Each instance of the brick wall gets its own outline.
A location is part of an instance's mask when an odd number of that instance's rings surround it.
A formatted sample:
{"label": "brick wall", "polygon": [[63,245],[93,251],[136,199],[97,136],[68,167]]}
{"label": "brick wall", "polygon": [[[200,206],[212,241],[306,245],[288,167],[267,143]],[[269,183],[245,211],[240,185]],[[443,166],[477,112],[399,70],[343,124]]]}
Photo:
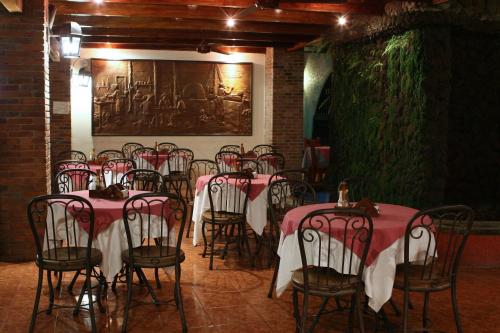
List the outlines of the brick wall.
{"label": "brick wall", "polygon": [[[70,102],[71,68],[71,61],[68,59],[61,58],[60,62],[50,62],[50,88],[51,106],[53,106],[54,101],[65,102]],[[52,162],[57,161],[57,156],[63,151],[71,150],[71,114],[56,114],[52,113],[50,126],[51,136],[50,145],[51,143],[51,158]]]}
{"label": "brick wall", "polygon": [[0,182],[0,260],[25,260],[34,258],[34,247],[26,216],[26,205],[33,196],[46,193],[50,183],[46,176],[49,171],[47,167],[50,161],[47,155],[47,141],[50,135],[49,130],[50,118],[48,100],[48,64],[46,48],[44,41],[47,0],[24,0],[24,12],[20,14],[10,14],[0,5],[0,139],[2,143],[0,147],[0,171],[1,175]]}
{"label": "brick wall", "polygon": [[[270,137],[272,143],[278,147],[279,151],[285,155],[287,168],[296,168],[300,167],[302,157],[303,145],[303,85],[304,63],[304,56],[303,52],[289,52],[285,49],[281,48],[275,48],[266,50],[266,122],[270,125],[266,130],[266,140]],[[267,117],[271,117],[273,121],[269,121]]]}

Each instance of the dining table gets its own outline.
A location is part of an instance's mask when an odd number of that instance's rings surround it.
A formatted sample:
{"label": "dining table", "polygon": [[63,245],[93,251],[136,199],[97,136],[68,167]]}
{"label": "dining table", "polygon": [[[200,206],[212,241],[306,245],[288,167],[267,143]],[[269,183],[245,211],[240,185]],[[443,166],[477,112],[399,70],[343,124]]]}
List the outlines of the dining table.
{"label": "dining table", "polygon": [[[377,313],[385,303],[390,300],[396,273],[396,266],[404,262],[404,237],[407,224],[411,218],[418,210],[400,205],[378,203],[380,214],[376,217],[372,217],[373,231],[371,242],[366,260],[362,279],[364,283],[365,292],[368,297],[368,305]],[[331,203],[322,203],[303,206],[292,209],[285,216],[281,225],[280,239],[277,252],[280,258],[276,287],[276,292],[279,297],[290,284],[293,272],[298,269],[302,268],[298,236],[298,228],[303,218],[308,214],[317,210],[334,208],[337,204]],[[342,268],[343,247],[340,239],[320,231],[321,237],[329,237],[332,245],[330,249],[330,258],[334,259],[327,263],[323,262],[323,256],[328,258],[328,253],[324,253],[328,249],[319,249],[320,242],[303,242],[307,258],[316,263],[320,252],[322,253],[321,264],[341,272]],[[424,259],[428,246],[434,249],[435,239],[427,233],[423,233],[419,239],[411,240],[409,255],[410,262],[420,262]],[[353,249],[353,256],[354,270],[358,269],[360,260],[357,252]],[[348,249],[347,258],[352,250]]]}
{"label": "dining table", "polygon": [[[120,272],[122,265],[122,252],[128,248],[127,238],[123,218],[123,209],[126,199],[114,200],[90,197],[89,191],[76,191],[67,193],[78,196],[87,200],[90,202],[94,211],[94,229],[92,246],[102,252],[102,261],[98,266],[108,282],[112,282],[115,275]],[[174,247],[177,241],[174,221],[166,221],[161,218],[163,209],[160,201],[153,201],[150,206],[152,219],[151,228],[149,231],[145,223],[141,234],[139,219],[142,218],[147,221],[147,216],[140,214],[143,216],[135,215],[135,219],[129,220],[129,224],[132,237],[132,243],[134,247],[140,246],[143,240],[141,236],[149,233],[151,238],[157,237],[161,234],[160,230],[162,223],[164,230],[168,230],[168,242]],[[47,217],[47,221],[50,225],[54,220],[57,240],[67,239],[66,233],[70,234],[70,239],[71,245],[78,244],[86,244],[89,236],[88,231],[88,224],[77,222],[73,231],[73,224],[69,224],[70,231],[65,229],[66,224],[64,222],[65,216],[68,212],[65,205],[54,205],[54,209],[50,211]],[[129,197],[139,194],[150,192],[144,191],[129,190]],[[47,242],[45,239],[44,244],[55,244],[58,242]],[[145,208],[144,214],[148,214],[147,208]],[[163,211],[164,216],[170,216]]]}
{"label": "dining table", "polygon": [[161,175],[168,175],[172,171],[186,172],[188,167],[187,162],[186,164],[187,157],[180,154],[175,154],[173,157],[170,151],[158,152],[158,159],[156,164],[156,168],[154,167],[155,161],[155,156],[150,154],[140,154],[135,157],[135,161],[137,166],[141,166],[146,169],[158,171]]}
{"label": "dining table", "polygon": [[[265,175],[257,174],[251,181],[251,185],[249,193],[247,193],[248,197],[246,216],[246,221],[248,224],[257,235],[261,236],[267,223],[267,192],[270,175]],[[205,175],[198,178],[196,182],[196,188],[193,206],[192,221],[194,222],[193,243],[196,246],[202,242],[202,213],[210,209],[210,205],[208,188],[208,184],[213,175]],[[238,191],[241,189],[235,188],[233,189]]]}

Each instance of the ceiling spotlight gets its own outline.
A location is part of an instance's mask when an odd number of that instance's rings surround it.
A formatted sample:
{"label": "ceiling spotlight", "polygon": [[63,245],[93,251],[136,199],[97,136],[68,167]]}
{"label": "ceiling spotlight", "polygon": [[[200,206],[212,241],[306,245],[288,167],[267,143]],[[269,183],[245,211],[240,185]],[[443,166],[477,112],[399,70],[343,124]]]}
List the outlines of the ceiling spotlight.
{"label": "ceiling spotlight", "polygon": [[226,22],[226,25],[229,27],[234,27],[236,22],[235,21],[233,18],[228,18]]}
{"label": "ceiling spotlight", "polygon": [[346,16],[340,16],[337,21],[338,25],[342,26],[346,25],[347,21],[347,20]]}
{"label": "ceiling spotlight", "polygon": [[278,8],[275,8],[274,10],[276,14],[281,14],[282,13],[282,9]]}
{"label": "ceiling spotlight", "polygon": [[93,1],[97,4],[102,4],[103,2],[103,0],[95,0]]}

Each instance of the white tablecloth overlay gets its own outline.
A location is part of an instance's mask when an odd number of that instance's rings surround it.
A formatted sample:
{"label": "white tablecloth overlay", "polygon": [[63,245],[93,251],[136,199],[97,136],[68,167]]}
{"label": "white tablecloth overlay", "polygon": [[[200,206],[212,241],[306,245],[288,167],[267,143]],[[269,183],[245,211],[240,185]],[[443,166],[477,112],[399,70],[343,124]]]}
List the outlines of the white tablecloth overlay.
{"label": "white tablecloth overlay", "polygon": [[[257,197],[253,200],[248,199],[247,205],[246,218],[247,222],[250,226],[258,235],[262,235],[264,229],[267,223],[267,187],[261,191]],[[203,212],[210,209],[210,204],[208,190],[208,182],[204,187],[202,191],[196,192],[193,207],[192,221],[194,222],[193,243],[195,246],[199,244],[203,241],[202,232],[202,216]],[[240,189],[230,185],[231,190],[240,191]],[[219,199],[216,195],[213,199]]]}
{"label": "white tablecloth overlay", "polygon": [[[365,292],[369,299],[369,305],[374,311],[378,312],[385,303],[391,298],[395,277],[396,265],[404,262],[404,236],[394,242],[392,245],[381,252],[372,264],[364,269],[363,278],[365,286]],[[278,249],[278,254],[280,258],[279,268],[276,285],[276,292],[279,297],[282,294],[291,282],[293,271],[302,268],[298,238],[298,230],[294,233],[284,237],[283,233],[281,233]],[[410,254],[409,258],[411,262],[418,262],[423,260],[427,251],[428,239],[428,233],[425,231],[420,239],[412,239],[410,243]],[[308,263],[318,263],[318,243],[317,238],[313,243],[304,242],[304,246]],[[333,237],[331,240],[331,253],[330,258],[341,258],[342,254],[342,243]],[[323,245],[321,256],[321,264],[326,266],[327,262],[327,247]],[[330,267],[340,272],[342,260],[331,260]],[[357,268],[359,265],[359,257],[353,253],[353,267]],[[322,243],[326,244],[328,235],[321,232]],[[432,252],[435,245],[434,239],[432,237],[430,251]],[[351,252],[347,249],[345,255],[347,263]]]}
{"label": "white tablecloth overlay", "polygon": [[[108,282],[112,282],[115,275],[121,270],[122,264],[121,253],[128,248],[126,233],[123,218],[116,220],[106,229],[98,234],[92,243],[92,247],[98,249],[102,252],[102,261],[99,267]],[[56,225],[56,237],[60,240],[67,239],[64,220],[65,205],[53,205]],[[141,243],[139,218],[133,221],[129,221],[129,225],[131,229],[133,247],[138,247]],[[86,246],[88,238],[88,233],[77,223],[76,237],[78,246]],[[151,237],[154,238],[160,236],[159,217],[152,216]],[[169,246],[175,246],[177,242],[175,227],[168,231],[169,242]],[[68,222],[70,238],[70,244],[74,244],[72,224]],[[143,236],[147,237],[147,223],[143,223]],[[50,230],[52,220],[50,210],[46,220],[50,222],[49,229]],[[164,235],[168,227],[167,223],[163,220]],[[143,221],[147,221],[147,215],[142,215]],[[44,243],[44,250],[46,250],[47,242],[45,238]],[[49,241],[49,246],[53,248],[53,243]]]}
{"label": "white tablecloth overlay", "polygon": [[[134,160],[137,166],[142,165],[144,169],[154,170],[158,171],[161,175],[168,175],[169,173],[169,168],[168,164],[169,158],[165,159],[163,163],[159,165],[157,169],[154,168],[153,165],[146,160],[138,156],[136,156]],[[185,170],[185,166],[183,162],[177,163],[176,161],[172,161],[171,166],[173,170],[171,171],[188,171],[186,170]],[[183,158],[181,157],[175,157],[178,158]]]}

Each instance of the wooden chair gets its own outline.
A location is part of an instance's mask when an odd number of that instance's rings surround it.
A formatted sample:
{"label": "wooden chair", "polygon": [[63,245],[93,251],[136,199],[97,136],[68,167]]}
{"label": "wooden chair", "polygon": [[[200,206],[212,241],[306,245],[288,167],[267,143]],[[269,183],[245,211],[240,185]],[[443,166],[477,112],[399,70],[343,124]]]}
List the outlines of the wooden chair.
{"label": "wooden chair", "polygon": [[265,174],[271,175],[284,169],[285,167],[285,159],[283,155],[279,153],[273,152],[271,153],[265,153],[258,156],[257,159],[262,169],[262,173]]}
{"label": "wooden chair", "polygon": [[153,148],[149,147],[140,147],[136,149],[131,153],[131,159],[135,161],[137,169],[146,169],[157,170],[158,166],[158,151]]}
{"label": "wooden chair", "polygon": [[[352,331],[354,313],[357,313],[360,331],[364,333],[363,313],[360,303],[360,299],[363,287],[362,278],[366,259],[371,242],[373,224],[370,216],[359,210],[334,208],[314,211],[306,215],[301,221],[298,228],[298,238],[302,267],[294,272],[292,276],[294,313],[298,332],[312,332],[320,317],[324,312],[329,299],[339,297],[351,296],[351,308],[349,322],[349,331]],[[312,296],[322,297],[323,301],[311,325],[307,327],[307,317],[309,306],[309,298]],[[302,311],[299,315],[298,292],[304,293]],[[350,253],[351,249],[356,249],[356,255]],[[330,249],[337,249],[335,253]]]}
{"label": "wooden chair", "polygon": [[233,172],[237,170],[238,170],[237,164],[237,160],[241,159],[243,157],[238,152],[228,151],[221,151],[217,153],[216,154],[214,159],[218,166],[220,171],[223,172]]}
{"label": "wooden chair", "polygon": [[60,172],[54,177],[56,193],[61,194],[76,191],[89,190],[96,181],[97,177],[96,173],[90,170],[86,169],[67,169]]}
{"label": "wooden chair", "polygon": [[[213,270],[213,258],[215,251],[215,239],[223,232],[225,232],[226,243],[222,253],[222,258],[224,258],[231,240],[237,243],[238,251],[241,255],[241,249],[242,243],[247,246],[250,255],[250,251],[246,231],[246,214],[248,198],[248,193],[251,189],[251,180],[249,176],[239,172],[223,172],[212,177],[207,185],[210,205],[210,209],[202,213],[202,232],[204,243],[203,258],[207,253],[207,240],[205,228],[207,224],[211,226],[211,244],[209,269]],[[237,236],[234,236],[234,229],[237,228]]]}
{"label": "wooden chair", "polygon": [[[451,289],[451,301],[457,332],[463,333],[457,299],[456,282],[461,257],[473,224],[474,215],[472,209],[466,206],[458,205],[456,206],[444,206],[420,211],[412,217],[408,224],[405,232],[404,255],[404,264],[398,265],[395,279],[394,288],[404,291],[403,322],[403,332],[408,332],[408,313],[410,292],[424,293],[423,320],[424,331],[428,331],[428,306],[431,293]],[[427,247],[419,257],[417,263],[410,262],[410,248],[413,240],[421,240],[424,236],[428,241]]]}
{"label": "wooden chair", "polygon": [[126,188],[130,190],[135,190],[155,192],[161,192],[163,189],[162,175],[158,172],[154,170],[144,169],[133,169],[125,172],[121,178],[120,183]]}
{"label": "wooden chair", "polygon": [[225,145],[221,147],[219,151],[222,152],[228,151],[238,153],[240,153],[240,147],[239,145],[235,145],[231,144],[229,145]]}
{"label": "wooden chair", "polygon": [[66,150],[68,151],[63,151],[58,154],[56,158],[58,160],[72,160],[84,162],[87,162],[87,158],[85,154],[83,152],[76,150]]}
{"label": "wooden chair", "polygon": [[236,160],[237,170],[241,172],[242,171],[248,169],[249,169],[253,172],[255,172],[258,174],[262,174],[262,170],[261,165],[254,159],[244,158],[240,158]]}
{"label": "wooden chair", "polygon": [[195,194],[196,184],[197,179],[201,176],[208,175],[215,175],[219,173],[219,168],[216,162],[211,160],[203,159],[196,159],[191,162],[189,166],[188,177],[189,183],[187,203],[190,208],[190,216],[187,230],[186,231],[186,238],[189,238],[189,234],[191,229],[192,221],[192,217]]}
{"label": "wooden chair", "polygon": [[185,183],[185,194],[189,189],[189,182],[188,178],[189,166],[191,162],[194,158],[194,154],[191,149],[183,148],[178,148],[171,151],[168,158],[168,166],[169,174],[164,176],[164,185],[169,185],[169,188],[173,188],[173,190],[179,195],[186,198],[187,194],[183,195],[183,186]]}
{"label": "wooden chair", "polygon": [[123,145],[121,151],[122,149],[123,156],[126,158],[132,158],[132,152],[139,148],[143,148],[144,147],[142,144],[134,142],[128,142]]}
{"label": "wooden chair", "polygon": [[61,160],[54,163],[54,173],[57,174],[62,171],[68,169],[90,169],[90,168],[87,162],[80,161],[74,160]]}
{"label": "wooden chair", "polygon": [[[29,332],[34,331],[42,288],[44,271],[46,271],[49,289],[49,305],[46,311],[49,315],[54,308],[61,308],[74,307],[73,314],[77,315],[80,309],[86,309],[88,305],[82,306],[82,302],[85,292],[92,295],[91,275],[94,269],[102,260],[102,254],[99,250],[92,247],[93,237],[87,237],[85,244],[79,244],[73,231],[80,228],[79,223],[85,224],[88,229],[88,234],[92,235],[94,228],[94,214],[92,206],[89,201],[78,196],[63,194],[39,196],[32,199],[27,208],[27,213],[29,222],[35,242],[36,256],[35,262],[38,267],[38,280],[36,294],[30,325]],[[52,285],[51,272],[61,273],[74,271],[78,273],[84,269],[86,275],[85,282],[75,305],[60,305],[54,303],[55,297],[54,289]],[[93,305],[94,301],[89,301],[88,306],[92,332],[97,332]],[[101,312],[105,312],[101,302],[101,280],[97,285],[97,302]],[[53,213],[58,210],[65,210],[66,214],[59,214],[64,217],[57,220]]]}
{"label": "wooden chair", "polygon": [[280,259],[277,253],[278,241],[281,231],[281,224],[286,213],[292,209],[303,205],[316,203],[316,193],[312,186],[303,180],[289,179],[281,179],[271,182],[268,188],[267,198],[268,202],[268,212],[270,224],[269,229],[269,247],[271,256],[275,259],[275,269],[267,297],[272,298],[273,291],[275,287],[279,266]]}
{"label": "wooden chair", "polygon": [[178,148],[178,147],[175,143],[167,142],[161,142],[163,143],[159,143],[158,146],[157,150],[160,152],[169,152],[173,151],[173,150]]}
{"label": "wooden chair", "polygon": [[[132,284],[134,272],[139,275],[146,285],[155,305],[167,304],[175,300],[175,305],[179,311],[183,332],[187,332],[187,326],[184,312],[180,281],[181,273],[181,264],[185,259],[185,255],[181,248],[182,238],[186,216],[186,206],[182,198],[172,193],[150,193],[137,195],[125,201],[123,216],[128,245],[128,249],[122,252],[122,258],[128,270],[127,279],[127,296],[122,331],[126,333],[130,307],[132,300]],[[174,267],[175,271],[174,294],[174,299],[161,303],[142,270],[155,268],[153,269]],[[179,227],[177,237],[169,234],[176,223]],[[155,238],[133,238],[132,234],[149,235]],[[149,216],[146,218],[136,218],[145,215]]]}
{"label": "wooden chair", "polygon": [[128,171],[137,168],[135,163],[132,159],[120,158],[112,159],[108,160],[103,163],[101,168],[104,187],[114,184],[119,183],[121,179],[123,174]]}
{"label": "wooden chair", "polygon": [[107,160],[121,158],[125,158],[125,156],[123,152],[119,150],[109,149],[108,150],[104,150],[98,153],[97,156],[97,160]]}
{"label": "wooden chair", "polygon": [[252,148],[252,151],[257,155],[255,156],[259,156],[263,154],[272,153],[277,151],[276,147],[272,145],[264,144],[259,144]]}

